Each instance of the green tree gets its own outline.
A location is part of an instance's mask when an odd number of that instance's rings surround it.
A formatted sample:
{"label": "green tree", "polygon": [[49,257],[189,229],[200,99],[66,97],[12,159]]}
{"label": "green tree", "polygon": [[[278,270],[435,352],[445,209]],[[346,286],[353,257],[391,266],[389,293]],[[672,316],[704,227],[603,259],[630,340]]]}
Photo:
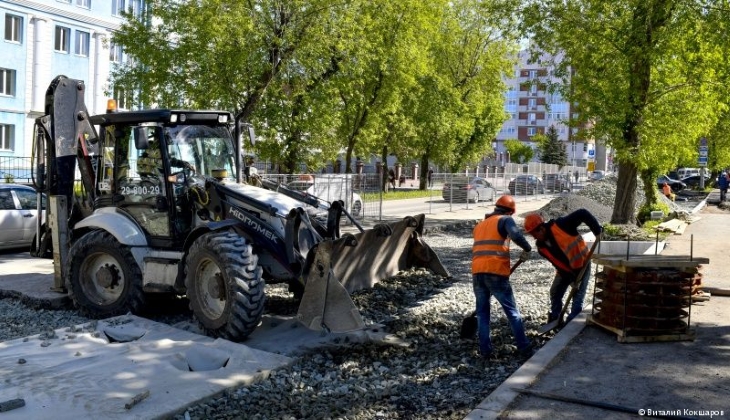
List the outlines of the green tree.
{"label": "green tree", "polygon": [[534,151],[531,147],[516,139],[509,139],[504,142],[505,148],[509,154],[510,160],[511,162],[522,163],[527,163],[532,159],[534,155]]}
{"label": "green tree", "polygon": [[332,2],[325,0],[312,0],[233,2],[222,0],[203,0],[195,2],[182,2],[175,0],[152,0],[147,2],[147,17],[145,21],[127,20],[112,37],[112,42],[123,47],[125,53],[132,58],[129,65],[117,67],[112,72],[112,85],[135,93],[134,106],[209,108],[228,109],[255,123],[259,134],[264,140],[258,147],[264,158],[280,160],[292,171],[297,155],[305,162],[321,164],[321,155],[333,149],[332,119],[338,116],[322,103],[322,91],[317,88],[337,70],[341,34],[348,30],[346,17],[350,2]]}
{"label": "green tree", "polygon": [[581,113],[576,123],[586,125],[584,136],[604,142],[615,149],[619,168],[617,191],[611,223],[627,223],[635,220],[635,191],[637,187],[637,174],[644,180],[646,200],[650,205],[656,201],[654,175],[683,157],[696,153],[697,140],[714,125],[723,109],[718,69],[723,69],[723,49],[728,49],[728,41],[719,41],[724,35],[717,35],[719,22],[727,22],[727,9],[712,8],[712,3],[701,0],[620,0],[609,2],[598,0],[570,0],[558,2],[536,0],[529,2],[524,11],[523,29],[532,36],[534,50],[551,53],[555,74],[562,78],[562,94],[573,103],[579,104]]}
{"label": "green tree", "polygon": [[411,96],[406,109],[411,110],[417,136],[415,149],[421,151],[421,188],[425,188],[426,174],[432,161],[447,166],[454,173],[491,152],[491,143],[506,118],[504,111],[504,75],[511,73],[513,62],[510,58],[517,48],[513,10],[508,2],[492,1],[461,0],[449,2],[437,33],[433,37],[429,48],[431,68],[419,81],[419,89]]}
{"label": "green tree", "polygon": [[556,164],[561,168],[568,164],[568,155],[564,144],[559,140],[557,131],[554,126],[551,125],[545,134],[539,134],[533,137],[533,141],[536,141],[538,145],[538,150],[541,163]]}

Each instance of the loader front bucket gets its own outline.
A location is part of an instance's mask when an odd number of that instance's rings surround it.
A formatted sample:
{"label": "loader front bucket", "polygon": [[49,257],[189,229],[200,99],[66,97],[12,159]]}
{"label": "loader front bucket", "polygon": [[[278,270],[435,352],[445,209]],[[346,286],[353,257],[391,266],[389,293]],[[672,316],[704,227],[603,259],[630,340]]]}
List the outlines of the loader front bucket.
{"label": "loader front bucket", "polygon": [[423,232],[425,217],[424,213],[416,216],[409,216],[398,222],[378,225],[372,229],[353,235],[357,242],[356,246],[346,246],[344,241],[338,240],[333,243],[333,254],[331,258],[333,271],[336,277],[350,293],[359,290],[372,287],[380,281],[393,276],[399,272],[414,267],[421,267],[429,269],[436,274],[446,277],[450,277],[449,271],[444,267],[436,253],[421,238]]}
{"label": "loader front bucket", "polygon": [[[297,314],[297,319],[310,329],[317,330],[324,330],[330,332],[347,332],[359,330],[364,327],[364,323],[348,292],[332,273],[331,261],[333,241],[327,240],[320,243],[312,250],[315,254],[308,272],[307,281]],[[355,243],[352,235],[337,240],[342,241],[345,246],[351,246]]]}
{"label": "loader front bucket", "polygon": [[323,241],[312,250],[315,254],[309,268],[304,291],[297,317],[303,324],[312,329],[324,329],[333,332],[345,332],[362,329],[364,323],[350,296],[351,292],[372,287],[380,281],[393,276],[399,272],[412,267],[423,267],[445,277],[450,277],[449,271],[444,267],[436,253],[421,238],[424,226],[425,214],[413,217],[409,216],[399,222],[377,225],[372,229],[353,235],[346,235],[334,241]]}

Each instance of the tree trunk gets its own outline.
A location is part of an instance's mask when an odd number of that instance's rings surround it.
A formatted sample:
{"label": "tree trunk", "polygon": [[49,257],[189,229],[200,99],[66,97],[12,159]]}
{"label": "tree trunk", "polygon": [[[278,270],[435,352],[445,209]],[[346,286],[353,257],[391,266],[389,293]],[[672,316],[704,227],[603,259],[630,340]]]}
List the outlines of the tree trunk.
{"label": "tree trunk", "polygon": [[635,193],[637,186],[637,167],[631,162],[620,162],[619,167],[616,194],[612,216],[611,220],[611,224],[627,224],[636,222],[635,207]]}
{"label": "tree trunk", "polygon": [[429,158],[429,152],[428,150],[421,156],[420,165],[419,186],[419,190],[424,190],[427,188],[428,176],[428,172],[430,168],[429,163],[430,165]]}

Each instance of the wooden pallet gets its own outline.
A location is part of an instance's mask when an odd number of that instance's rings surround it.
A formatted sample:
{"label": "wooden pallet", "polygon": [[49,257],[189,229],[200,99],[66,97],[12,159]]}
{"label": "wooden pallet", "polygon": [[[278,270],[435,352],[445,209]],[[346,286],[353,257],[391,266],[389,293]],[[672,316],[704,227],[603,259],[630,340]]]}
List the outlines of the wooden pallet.
{"label": "wooden pallet", "polygon": [[589,315],[586,321],[588,325],[592,324],[616,334],[618,342],[623,343],[657,342],[676,341],[695,341],[695,334],[694,330],[687,328],[686,332],[681,333],[677,333],[657,335],[632,335],[621,329],[597,321],[593,315]]}

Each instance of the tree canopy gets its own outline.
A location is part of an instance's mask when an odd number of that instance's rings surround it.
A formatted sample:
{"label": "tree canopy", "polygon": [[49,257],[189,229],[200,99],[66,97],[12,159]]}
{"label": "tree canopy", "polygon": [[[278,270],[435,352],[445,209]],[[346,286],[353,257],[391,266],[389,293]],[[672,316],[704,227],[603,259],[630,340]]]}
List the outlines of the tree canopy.
{"label": "tree canopy", "polygon": [[586,127],[583,135],[605,143],[615,149],[619,173],[617,193],[611,223],[626,223],[634,220],[635,194],[638,173],[644,181],[646,200],[650,204],[656,201],[654,178],[656,174],[696,155],[699,138],[711,134],[727,106],[727,26],[730,19],[727,1],[683,0],[568,0],[562,1],[536,0],[527,2],[523,12],[522,29],[532,38],[534,51],[552,53],[557,76],[563,79],[561,93],[574,104],[579,104],[581,114],[575,122]]}
{"label": "tree canopy", "polygon": [[344,153],[348,170],[355,156],[394,154],[401,161],[426,158],[423,170],[433,163],[458,169],[489,153],[490,145],[505,117],[503,108],[504,76],[511,71],[510,54],[516,47],[513,0],[344,0],[335,2],[322,0],[251,0],[236,2],[216,0],[185,2],[174,0],[150,0],[145,21],[127,20],[113,36],[111,41],[123,48],[131,61],[113,70],[111,87],[135,93],[131,101],[135,107],[180,107],[229,109],[254,124],[261,139],[254,153],[279,164],[282,172],[296,172],[302,163],[315,170]]}

